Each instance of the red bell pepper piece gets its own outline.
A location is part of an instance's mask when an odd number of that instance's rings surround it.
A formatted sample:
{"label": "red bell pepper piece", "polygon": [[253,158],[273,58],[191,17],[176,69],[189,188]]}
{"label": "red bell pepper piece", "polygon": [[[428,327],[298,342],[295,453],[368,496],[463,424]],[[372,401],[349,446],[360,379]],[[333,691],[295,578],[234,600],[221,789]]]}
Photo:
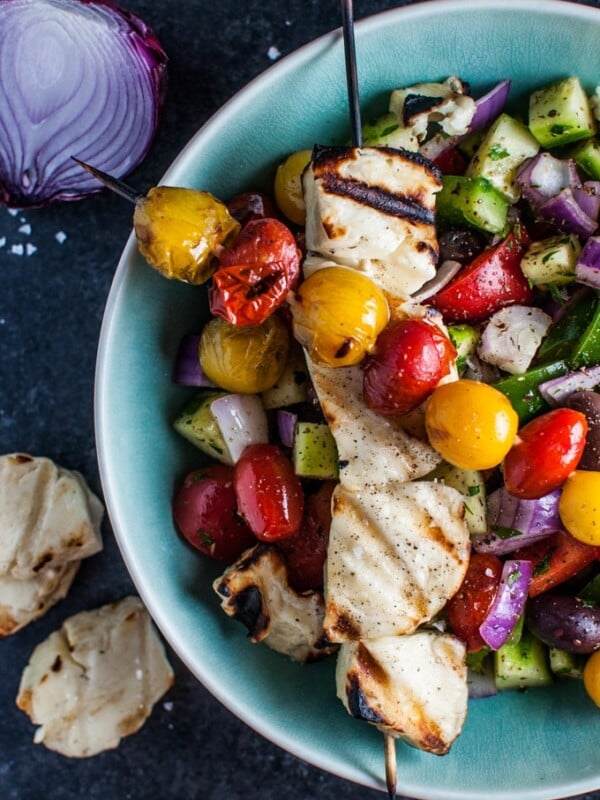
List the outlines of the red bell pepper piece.
{"label": "red bell pepper piece", "polygon": [[560,531],[547,538],[520,549],[514,553],[513,558],[518,559],[531,560],[533,568],[533,575],[529,590],[529,596],[534,597],[570,579],[591,563],[600,559],[600,547],[586,544],[579,541],[565,531]]}

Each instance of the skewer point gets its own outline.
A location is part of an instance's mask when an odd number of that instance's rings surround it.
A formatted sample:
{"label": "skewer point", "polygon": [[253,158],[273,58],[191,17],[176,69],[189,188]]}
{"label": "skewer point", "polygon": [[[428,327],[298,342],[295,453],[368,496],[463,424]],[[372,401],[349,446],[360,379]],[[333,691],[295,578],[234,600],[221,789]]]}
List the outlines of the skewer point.
{"label": "skewer point", "polygon": [[73,160],[92,175],[100,182],[108,188],[134,204],[136,204],[142,199],[143,195],[122,181],[92,166],[72,155],[71,158]]}

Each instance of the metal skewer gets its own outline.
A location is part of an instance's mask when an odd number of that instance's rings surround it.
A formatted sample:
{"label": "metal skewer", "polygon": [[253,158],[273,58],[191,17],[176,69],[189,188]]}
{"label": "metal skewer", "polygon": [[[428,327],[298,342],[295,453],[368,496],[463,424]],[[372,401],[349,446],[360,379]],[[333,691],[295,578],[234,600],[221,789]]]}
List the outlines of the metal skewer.
{"label": "metal skewer", "polygon": [[107,187],[122,197],[136,205],[144,196],[122,181],[82,161],[74,156],[71,156],[72,159]]}

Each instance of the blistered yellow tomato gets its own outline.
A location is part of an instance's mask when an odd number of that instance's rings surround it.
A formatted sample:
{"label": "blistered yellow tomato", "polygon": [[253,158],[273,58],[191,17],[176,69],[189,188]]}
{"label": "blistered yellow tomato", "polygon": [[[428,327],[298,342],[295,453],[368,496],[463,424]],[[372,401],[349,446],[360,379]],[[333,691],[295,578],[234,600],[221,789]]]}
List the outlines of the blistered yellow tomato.
{"label": "blistered yellow tomato", "polygon": [[376,339],[389,320],[388,304],[383,293],[369,278],[353,269],[334,266],[317,270],[301,284],[291,304],[294,334],[296,338],[309,352],[313,361],[334,367],[350,366],[359,363],[373,347]]}
{"label": "blistered yellow tomato", "polygon": [[286,364],[289,350],[289,336],[286,326],[277,316],[273,315],[259,325],[247,327],[237,327],[220,318],[214,318],[204,328],[200,339],[199,352],[200,364],[208,378],[220,387],[232,392],[246,394],[259,393],[272,387],[280,377]]}
{"label": "blistered yellow tomato", "polygon": [[179,187],[159,186],[151,189],[146,196],[137,203],[134,213],[134,226],[139,250],[149,264],[166,277],[194,284],[200,284],[209,279],[213,272],[213,257],[227,240],[239,231],[240,225],[231,215],[224,204],[208,192]]}
{"label": "blistered yellow tomato", "polygon": [[583,680],[584,686],[588,694],[595,703],[600,707],[600,651],[597,651],[588,658],[583,671]]}
{"label": "blistered yellow tomato", "polygon": [[425,423],[430,443],[446,461],[460,468],[480,470],[494,467],[500,464],[513,443],[518,429],[518,416],[506,396],[491,386],[477,381],[463,379],[437,387],[427,401],[425,409]]}
{"label": "blistered yellow tomato", "polygon": [[578,540],[591,545],[600,545],[600,472],[577,470],[569,476],[563,486],[559,502],[559,515],[567,531]]}
{"label": "blistered yellow tomato", "polygon": [[283,162],[279,166],[276,172],[274,184],[274,195],[276,204],[284,215],[291,221],[299,225],[305,225],[305,205],[301,179],[303,171],[310,161],[312,150],[302,150],[292,154]]}

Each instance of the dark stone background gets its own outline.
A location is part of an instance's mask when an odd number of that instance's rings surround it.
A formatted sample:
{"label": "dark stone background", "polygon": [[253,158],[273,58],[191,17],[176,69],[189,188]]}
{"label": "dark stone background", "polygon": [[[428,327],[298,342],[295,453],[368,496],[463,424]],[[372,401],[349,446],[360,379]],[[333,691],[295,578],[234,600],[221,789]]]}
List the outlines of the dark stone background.
{"label": "dark stone background", "polygon": [[[176,684],[139,733],[124,740],[118,749],[84,761],[69,760],[32,743],[33,725],[13,704],[22,671],[34,647],[72,613],[106,603],[134,590],[108,525],[104,525],[105,551],[84,564],[67,598],[44,617],[0,643],[0,800],[259,800],[292,797],[302,800],[344,800],[381,797],[379,793],[362,789],[310,767],[257,735],[220,706],[170,652],[176,673]],[[80,203],[66,203],[13,216],[0,208],[0,239],[7,237],[0,254],[0,452],[22,451],[47,456],[69,468],[80,470],[100,493],[93,429],[93,391],[96,348],[105,302],[115,267],[130,230],[131,214],[122,200],[105,192]],[[144,189],[156,182],[182,147],[213,112],[247,82],[272,64],[268,49],[275,46],[283,55],[339,25],[339,4],[333,0],[124,0],[124,4],[154,28],[170,57],[170,90],[160,134],[144,163],[129,180]],[[381,0],[355,2],[357,19],[405,3]],[[11,244],[30,242],[38,249],[31,256],[10,254]],[[59,230],[68,236],[62,245],[54,237]],[[32,234],[17,231],[28,222]],[[600,800],[599,792],[584,797]]]}

